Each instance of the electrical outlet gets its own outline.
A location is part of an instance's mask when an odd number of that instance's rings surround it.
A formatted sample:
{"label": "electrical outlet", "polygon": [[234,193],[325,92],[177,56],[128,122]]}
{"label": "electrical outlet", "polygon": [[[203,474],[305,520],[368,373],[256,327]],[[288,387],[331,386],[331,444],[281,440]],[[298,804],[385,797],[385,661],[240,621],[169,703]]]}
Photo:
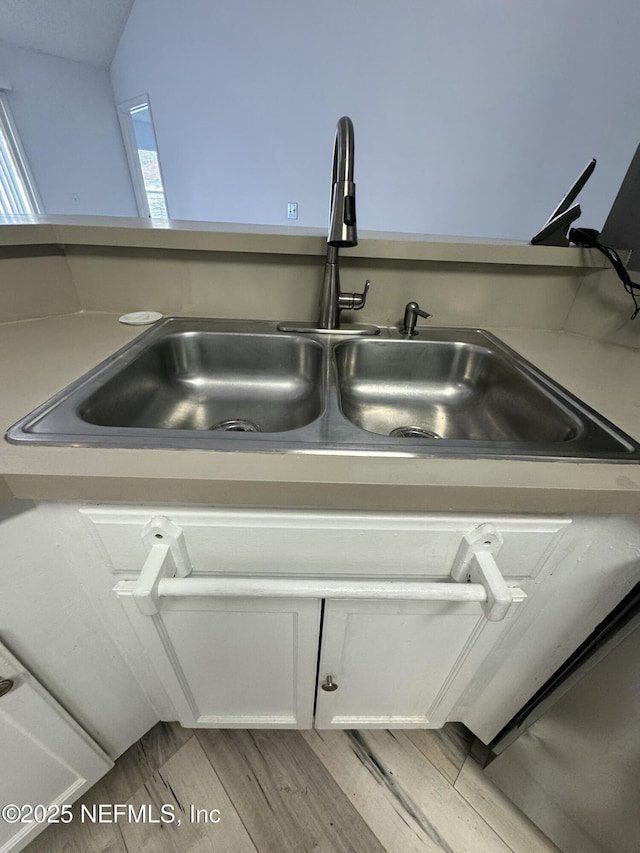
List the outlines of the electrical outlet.
{"label": "electrical outlet", "polygon": [[289,202],[287,208],[287,217],[290,219],[298,219],[298,202]]}

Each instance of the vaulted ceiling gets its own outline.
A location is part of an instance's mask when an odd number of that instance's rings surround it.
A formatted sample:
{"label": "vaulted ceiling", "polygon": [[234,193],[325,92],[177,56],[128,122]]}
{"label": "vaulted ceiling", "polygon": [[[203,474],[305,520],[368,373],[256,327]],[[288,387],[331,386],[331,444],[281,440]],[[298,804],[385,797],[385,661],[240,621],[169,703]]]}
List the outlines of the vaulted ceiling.
{"label": "vaulted ceiling", "polygon": [[61,57],[105,67],[110,65],[131,10],[134,0],[0,0],[0,40],[9,43]]}

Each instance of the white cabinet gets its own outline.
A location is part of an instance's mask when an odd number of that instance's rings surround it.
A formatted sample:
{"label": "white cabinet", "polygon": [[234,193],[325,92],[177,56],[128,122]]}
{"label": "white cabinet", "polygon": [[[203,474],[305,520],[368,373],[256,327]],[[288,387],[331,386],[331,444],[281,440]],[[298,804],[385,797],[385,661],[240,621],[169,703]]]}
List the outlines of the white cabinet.
{"label": "white cabinet", "polygon": [[159,717],[127,660],[120,652],[123,632],[132,631],[122,610],[112,595],[109,575],[104,570],[104,561],[90,536],[84,536],[77,504],[47,503],[36,505],[28,501],[14,501],[0,506],[0,551],[1,555],[0,638],[93,739],[114,759],[135,742],[158,721]]}
{"label": "white cabinet", "polygon": [[[452,687],[457,665],[469,655],[480,640],[484,628],[496,630],[487,621],[477,604],[434,601],[329,601],[325,606],[317,693],[316,728],[397,728],[438,727],[444,723],[453,703]],[[334,690],[328,689],[327,677],[338,687]]]}
{"label": "white cabinet", "polygon": [[6,648],[0,644],[0,685],[3,693],[0,697],[0,752],[3,771],[0,777],[0,808],[10,807],[6,820],[0,819],[0,852],[7,853],[20,849],[50,822],[67,822],[70,814],[61,806],[71,804],[109,770],[113,763]]}
{"label": "white cabinet", "polygon": [[438,727],[454,717],[457,704],[482,666],[490,665],[491,652],[535,595],[538,576],[571,520],[564,518],[498,517],[459,515],[236,510],[139,507],[91,507],[80,510],[94,532],[117,580],[114,589],[150,662],[148,690],[153,693],[160,684],[168,698],[171,716],[187,726],[236,727]]}
{"label": "white cabinet", "polygon": [[318,600],[261,598],[221,598],[209,596],[190,596],[164,601],[158,613],[150,616],[141,615],[130,591],[120,589],[119,596],[182,725],[189,727],[292,728],[311,728],[321,604]]}

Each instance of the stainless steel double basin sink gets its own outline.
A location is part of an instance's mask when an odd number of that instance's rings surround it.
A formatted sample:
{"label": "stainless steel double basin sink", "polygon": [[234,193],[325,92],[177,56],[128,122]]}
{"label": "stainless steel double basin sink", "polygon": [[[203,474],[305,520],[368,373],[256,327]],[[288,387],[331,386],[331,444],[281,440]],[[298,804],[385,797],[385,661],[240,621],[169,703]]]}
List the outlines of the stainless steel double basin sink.
{"label": "stainless steel double basin sink", "polygon": [[7,439],[14,443],[135,448],[207,449],[229,451],[336,452],[412,456],[484,457],[639,461],[640,449],[637,443],[486,331],[460,328],[428,328],[411,340],[385,328],[378,337],[349,337],[348,333],[321,335],[278,332],[277,323],[187,318],[166,318],[22,419],[7,432]]}

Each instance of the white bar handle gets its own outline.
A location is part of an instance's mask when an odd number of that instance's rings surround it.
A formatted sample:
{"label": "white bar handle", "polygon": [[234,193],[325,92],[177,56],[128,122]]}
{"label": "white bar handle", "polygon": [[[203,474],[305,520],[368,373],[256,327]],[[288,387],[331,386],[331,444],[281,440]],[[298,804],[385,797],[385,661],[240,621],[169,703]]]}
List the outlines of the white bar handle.
{"label": "white bar handle", "polygon": [[[482,603],[482,608],[488,621],[500,621],[504,619],[512,604],[516,600],[515,591],[508,587],[491,553],[487,552],[479,552],[474,555],[470,569],[470,577],[472,582],[481,584],[486,594],[486,601]],[[517,600],[522,601],[526,596],[522,590],[518,590]]]}
{"label": "white bar handle", "polygon": [[132,594],[138,608],[143,615],[155,615],[158,611],[159,584],[166,575],[175,573],[175,565],[169,544],[157,544],[152,547],[138,579],[133,588]]}
{"label": "white bar handle", "polygon": [[[121,596],[132,595],[141,614],[152,616],[159,612],[162,597],[279,597],[345,599],[373,598],[391,600],[423,600],[480,603],[488,621],[502,621],[513,604],[527,597],[520,588],[510,588],[504,580],[488,546],[487,530],[462,542],[452,570],[452,580],[437,582],[414,581],[342,580],[267,578],[252,578],[229,576],[205,576],[175,577],[177,567],[172,542],[176,537],[174,529],[169,537],[169,542],[161,541],[153,545],[137,581],[122,581],[115,586],[115,593]],[[182,558],[188,563],[185,547]],[[492,550],[497,540],[491,538]]]}
{"label": "white bar handle", "polygon": [[142,532],[142,539],[149,549],[150,553],[159,545],[167,545],[171,552],[174,563],[174,574],[181,577],[189,576],[192,568],[182,529],[168,518],[163,516],[156,516],[146,525]]}
{"label": "white bar handle", "polygon": [[458,582],[464,582],[470,579],[471,567],[475,556],[481,553],[487,553],[494,556],[499,552],[503,544],[503,538],[497,529],[490,523],[483,523],[464,536],[454,559],[451,571],[451,577]]}
{"label": "white bar handle", "polygon": [[156,578],[151,584],[141,576],[137,582],[123,581],[116,585],[115,590],[118,595],[132,594],[141,612],[148,616],[159,612],[160,603],[159,599],[169,597],[279,597],[341,599],[373,598],[391,600],[423,600],[457,602],[480,602],[489,621],[502,621],[512,603],[521,601],[527,596],[521,589],[508,587],[503,580],[504,590],[500,588],[497,594],[482,583],[459,584],[445,581],[437,582],[326,581],[311,579],[271,579],[224,577]]}
{"label": "white bar handle", "polygon": [[[421,582],[365,581],[349,580],[345,581],[308,579],[248,578],[228,576],[220,577],[204,577],[177,578],[161,579],[157,585],[155,593],[158,597],[214,596],[219,597],[277,597],[343,599],[380,598],[395,600],[411,599],[440,601],[475,602],[483,603],[488,600],[487,591],[481,583],[459,584],[448,582]],[[134,584],[134,596],[140,582]]]}
{"label": "white bar handle", "polygon": [[[497,594],[482,583],[429,582],[359,581],[326,581],[311,579],[272,579],[224,577],[163,578],[161,574],[166,569],[166,563],[150,556],[138,581],[120,581],[115,588],[116,595],[132,595],[141,613],[152,616],[159,612],[162,598],[199,597],[258,597],[348,599],[373,598],[391,600],[425,600],[449,602],[480,602],[489,621],[502,621],[512,603],[522,601],[526,596],[522,589],[505,586]],[[155,571],[155,575],[151,581],[150,576]]]}

